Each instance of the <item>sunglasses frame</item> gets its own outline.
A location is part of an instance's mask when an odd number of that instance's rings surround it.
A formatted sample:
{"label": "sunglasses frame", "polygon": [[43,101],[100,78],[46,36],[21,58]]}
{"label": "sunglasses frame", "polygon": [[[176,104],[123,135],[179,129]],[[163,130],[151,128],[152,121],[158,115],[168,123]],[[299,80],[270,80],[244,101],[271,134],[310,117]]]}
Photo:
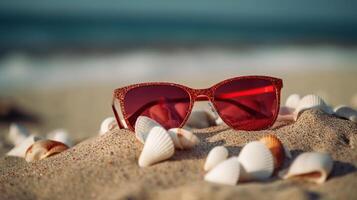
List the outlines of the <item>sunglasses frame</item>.
{"label": "sunglasses frame", "polygon": [[[223,85],[233,81],[245,80],[249,79],[266,80],[271,81],[275,89],[277,104],[277,109],[273,118],[272,122],[268,125],[260,130],[268,128],[272,126],[276,120],[278,116],[280,105],[280,96],[283,83],[282,79],[266,76],[242,76],[228,79],[220,82],[208,88],[204,89],[194,89],[189,87],[174,83],[164,82],[156,82],[140,83],[127,86],[120,88],[115,89],[113,94],[112,107],[115,117],[120,129],[125,128],[120,119],[114,103],[116,99],[119,100],[119,103],[123,118],[124,119],[128,129],[134,131],[134,127],[130,124],[125,109],[124,100],[127,92],[131,90],[139,87],[152,86],[160,86],[164,85],[177,87],[182,89],[189,94],[190,100],[190,104],[185,114],[185,118],[184,119],[178,128],[183,127],[187,121],[192,111],[195,102],[202,101],[210,101],[213,105],[219,115],[219,113],[215,102],[215,98],[214,96],[216,89]],[[230,127],[234,128],[231,124],[221,117],[224,122]]]}

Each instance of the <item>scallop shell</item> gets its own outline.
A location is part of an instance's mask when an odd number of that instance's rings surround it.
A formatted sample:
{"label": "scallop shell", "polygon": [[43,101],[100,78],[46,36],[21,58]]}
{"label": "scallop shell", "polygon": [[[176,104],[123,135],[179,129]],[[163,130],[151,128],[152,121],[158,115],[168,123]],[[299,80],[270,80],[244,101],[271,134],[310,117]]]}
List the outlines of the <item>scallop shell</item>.
{"label": "scallop shell", "polygon": [[294,113],[294,119],[297,120],[300,114],[304,111],[310,109],[318,109],[326,113],[330,114],[334,113],[333,112],[329,106],[327,105],[326,104],[322,98],[316,95],[314,95],[310,94],[312,95],[307,95],[302,98],[299,103]]}
{"label": "scallop shell", "polygon": [[285,149],[282,143],[275,135],[270,134],[261,138],[260,141],[261,142],[266,145],[267,149],[268,148],[272,154],[274,158],[274,167],[275,169],[279,169],[283,164],[285,157]]}
{"label": "scallop shell", "polygon": [[13,122],[10,126],[8,135],[8,139],[12,144],[16,146],[23,142],[26,138],[30,135],[28,130],[24,127],[18,124],[14,123]]}
{"label": "scallop shell", "polygon": [[62,152],[68,149],[68,146],[60,142],[55,141],[51,140],[40,140],[38,141],[37,141],[28,148],[25,155],[25,158],[27,162],[31,162],[43,159],[54,155]]}
{"label": "scallop shell", "polygon": [[142,143],[144,144],[148,135],[152,128],[157,127],[162,127],[159,123],[152,119],[148,117],[144,116],[139,116],[136,121],[135,126],[135,135],[138,140]]}
{"label": "scallop shell", "polygon": [[357,123],[357,110],[354,110],[353,108],[343,105],[339,105],[341,106],[337,106],[334,110],[335,114],[336,115],[342,118],[347,119],[356,123]]}
{"label": "scallop shell", "polygon": [[205,175],[204,179],[205,181],[215,183],[229,185],[236,185],[239,179],[240,173],[240,165],[236,157],[233,157],[229,159],[222,162],[215,167]]}
{"label": "scallop shell", "polygon": [[272,174],[274,170],[274,159],[272,154],[268,148],[261,142],[257,141],[249,143],[243,147],[238,157],[238,159],[241,165],[240,170],[241,170],[240,175],[240,181],[264,180],[269,178]]}
{"label": "scallop shell", "polygon": [[58,129],[56,130],[55,130],[47,134],[47,139],[56,141],[61,142],[65,144],[70,147],[73,146],[73,141],[70,139],[69,134],[65,129]]}
{"label": "scallop shell", "polygon": [[168,133],[164,128],[160,126],[155,126],[157,127],[152,128],[149,133],[146,139],[143,150],[139,158],[139,166],[142,167],[146,167],[158,162],[168,159],[173,156],[174,152],[174,144],[171,138]]}
{"label": "scallop shell", "polygon": [[220,163],[228,158],[229,153],[227,149],[223,146],[219,146],[215,147],[210,151],[208,155],[204,166],[204,170],[207,171],[211,170],[213,168]]}
{"label": "scallop shell", "polygon": [[26,150],[33,144],[37,141],[43,138],[33,135],[31,135],[29,136],[19,144],[17,145],[9,151],[6,155],[9,156],[13,156],[20,157],[24,158],[25,156]]}
{"label": "scallop shell", "polygon": [[306,152],[308,153],[303,153],[296,158],[293,162],[288,170],[280,174],[284,179],[293,178],[301,178],[313,182],[320,184],[326,181],[333,167],[333,161],[330,155],[325,153],[313,152]]}
{"label": "scallop shell", "polygon": [[[179,128],[174,128],[169,130],[170,135],[174,136],[173,137],[174,143],[178,143],[174,146],[180,149],[191,149],[199,143],[200,141],[197,136],[192,133],[192,132],[185,129]],[[175,135],[176,133],[176,137],[174,137]],[[177,136],[177,140],[176,138]]]}
{"label": "scallop shell", "polygon": [[114,129],[117,125],[116,119],[113,117],[108,117],[102,121],[99,132],[99,135],[102,135],[108,132],[109,131]]}
{"label": "scallop shell", "polygon": [[216,126],[216,120],[211,114],[204,110],[197,110],[192,112],[187,122],[186,121],[186,125],[192,128],[202,129],[203,128],[207,128],[212,126]]}
{"label": "scallop shell", "polygon": [[289,108],[296,109],[301,99],[300,95],[296,94],[291,94],[287,99],[285,105],[285,106]]}

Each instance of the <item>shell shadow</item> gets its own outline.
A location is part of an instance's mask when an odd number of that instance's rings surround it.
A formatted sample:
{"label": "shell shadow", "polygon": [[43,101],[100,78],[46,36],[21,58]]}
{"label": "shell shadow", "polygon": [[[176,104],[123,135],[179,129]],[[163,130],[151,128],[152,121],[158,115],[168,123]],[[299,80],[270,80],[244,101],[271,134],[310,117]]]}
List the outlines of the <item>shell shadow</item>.
{"label": "shell shadow", "polygon": [[346,175],[357,171],[357,169],[353,164],[345,162],[338,161],[334,161],[334,165],[333,170],[330,176],[330,178],[341,177]]}

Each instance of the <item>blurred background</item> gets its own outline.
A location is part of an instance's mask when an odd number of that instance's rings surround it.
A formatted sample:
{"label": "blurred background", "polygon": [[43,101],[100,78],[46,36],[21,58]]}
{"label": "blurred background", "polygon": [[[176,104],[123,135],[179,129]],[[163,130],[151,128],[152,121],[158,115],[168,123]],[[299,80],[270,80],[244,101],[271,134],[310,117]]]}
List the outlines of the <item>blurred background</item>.
{"label": "blurred background", "polygon": [[269,75],[284,79],[283,100],[290,94],[295,93],[302,95],[313,93],[319,94],[331,105],[345,104],[357,108],[357,2],[344,0],[268,0],[264,1],[248,0],[199,0],[193,1],[183,0],[123,1],[67,0],[58,1],[24,0],[1,0],[0,5],[0,132],[7,132],[9,123],[15,121],[22,123],[35,132],[42,134],[57,128],[67,129],[76,140],[97,134],[101,120],[112,114],[110,105],[113,89],[132,83],[151,81],[164,81],[175,82],[198,88],[208,87],[226,78],[244,75]]}

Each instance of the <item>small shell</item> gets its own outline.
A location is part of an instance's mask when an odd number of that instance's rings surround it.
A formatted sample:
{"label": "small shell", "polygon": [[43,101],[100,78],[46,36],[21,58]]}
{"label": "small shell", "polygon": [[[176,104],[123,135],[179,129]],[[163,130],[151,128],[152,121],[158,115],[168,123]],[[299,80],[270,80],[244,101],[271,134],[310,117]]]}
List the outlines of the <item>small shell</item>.
{"label": "small shell", "polygon": [[68,146],[73,146],[73,141],[70,139],[69,134],[66,130],[62,129],[59,129],[55,130],[47,134],[47,139],[56,141],[61,142],[67,145]]}
{"label": "small shell", "polygon": [[300,95],[296,94],[291,94],[287,99],[285,105],[285,106],[289,108],[296,109],[301,99]]}
{"label": "small shell", "polygon": [[211,127],[216,125],[216,120],[211,114],[204,110],[198,110],[192,112],[187,122],[186,121],[186,125],[190,127],[199,129]]}
{"label": "small shell", "polygon": [[40,140],[38,141],[37,141],[27,149],[26,153],[25,158],[27,162],[31,162],[43,159],[54,155],[62,152],[68,149],[68,146],[60,142],[55,141],[51,140]]}
{"label": "small shell", "polygon": [[99,132],[99,135],[102,135],[108,132],[109,131],[114,129],[117,125],[116,119],[113,117],[108,117],[102,121]]}
{"label": "small shell", "polygon": [[294,113],[294,119],[297,120],[300,114],[304,111],[310,109],[318,109],[326,113],[330,114],[334,113],[333,112],[329,106],[327,105],[326,104],[322,98],[316,95],[305,95],[300,101]]}
{"label": "small shell", "polygon": [[174,144],[171,138],[168,133],[163,127],[157,126],[153,128],[152,128],[147,137],[145,142],[144,147],[139,158],[139,166],[142,167],[146,167],[158,162],[168,159],[173,156],[174,152]]}
{"label": "small shell", "polygon": [[171,136],[176,134],[177,138],[177,140],[174,136],[173,139],[176,142],[174,143],[178,143],[175,147],[179,148],[180,149],[191,149],[199,143],[200,141],[196,135],[195,135],[190,131],[180,128],[174,128],[169,130]]}
{"label": "small shell", "polygon": [[347,106],[341,105],[339,106],[334,109],[335,115],[336,115],[342,118],[347,119],[356,123],[357,123],[357,110],[355,110],[352,108]]}
{"label": "small shell", "polygon": [[307,152],[309,153],[304,153],[298,156],[293,162],[288,170],[279,174],[284,178],[282,179],[295,178],[301,178],[313,182],[320,184],[325,182],[331,171],[333,167],[333,161],[330,155],[325,153],[311,152]]}
{"label": "small shell", "polygon": [[257,141],[249,143],[243,147],[238,157],[238,159],[241,165],[240,181],[263,180],[268,179],[272,174],[274,170],[274,159],[272,154],[268,148],[261,142]]}
{"label": "small shell", "polygon": [[162,127],[159,123],[152,119],[148,117],[144,116],[139,116],[136,121],[135,126],[135,135],[136,137],[140,142],[144,144],[148,135],[152,128],[157,127]]}
{"label": "small shell", "polygon": [[34,143],[42,138],[37,136],[31,135],[29,136],[19,144],[17,145],[9,151],[6,155],[9,156],[13,156],[20,157],[24,158],[25,156],[26,150]]}
{"label": "small shell", "polygon": [[236,185],[239,179],[240,173],[240,165],[236,157],[233,157],[229,159],[222,162],[215,167],[205,175],[204,179],[205,181],[215,183],[229,185]]}
{"label": "small shell", "polygon": [[261,142],[266,145],[266,146],[271,152],[274,158],[274,167],[275,169],[279,169],[283,164],[285,157],[285,151],[284,147],[282,143],[275,135],[270,134],[261,138],[260,141]]}
{"label": "small shell", "polygon": [[210,151],[208,155],[204,166],[204,170],[207,171],[211,170],[213,168],[220,163],[228,158],[229,153],[227,149],[223,146],[219,146],[215,147]]}
{"label": "small shell", "polygon": [[13,122],[10,126],[9,130],[8,139],[12,144],[16,146],[23,142],[26,138],[30,135],[28,130],[24,127],[18,124],[14,123]]}

